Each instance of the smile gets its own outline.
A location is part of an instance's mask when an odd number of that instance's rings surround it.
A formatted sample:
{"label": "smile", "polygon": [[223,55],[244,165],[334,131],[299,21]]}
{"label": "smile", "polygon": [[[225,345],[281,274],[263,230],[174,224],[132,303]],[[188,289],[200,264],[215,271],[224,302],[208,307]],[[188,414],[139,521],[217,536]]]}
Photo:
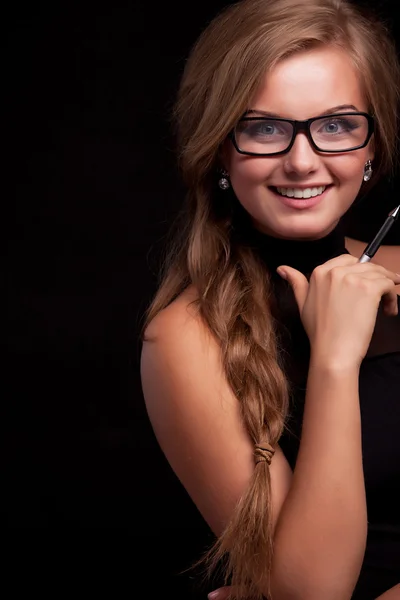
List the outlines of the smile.
{"label": "smile", "polygon": [[276,187],[274,188],[280,195],[289,197],[302,199],[303,198],[309,198],[318,196],[322,194],[325,190],[327,186],[322,186],[318,187],[312,187],[303,189],[297,188],[292,188]]}

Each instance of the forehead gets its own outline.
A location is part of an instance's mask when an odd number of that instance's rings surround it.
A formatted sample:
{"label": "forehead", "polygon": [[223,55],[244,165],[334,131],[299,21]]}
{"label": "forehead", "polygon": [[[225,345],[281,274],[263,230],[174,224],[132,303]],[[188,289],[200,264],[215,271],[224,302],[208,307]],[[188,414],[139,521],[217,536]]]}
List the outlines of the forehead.
{"label": "forehead", "polygon": [[325,47],[297,53],[281,61],[266,74],[251,104],[250,109],[270,112],[283,117],[301,120],[317,116],[331,107],[351,104],[361,111],[368,111],[367,102],[361,86],[359,75],[345,51],[338,49]]}

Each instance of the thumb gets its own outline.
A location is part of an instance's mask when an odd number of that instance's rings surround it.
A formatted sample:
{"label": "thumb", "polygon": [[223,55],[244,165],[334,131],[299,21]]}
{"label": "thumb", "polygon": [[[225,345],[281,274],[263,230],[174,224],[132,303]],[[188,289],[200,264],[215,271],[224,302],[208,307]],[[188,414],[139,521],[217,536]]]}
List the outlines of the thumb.
{"label": "thumb", "polygon": [[283,279],[287,280],[292,288],[300,313],[301,313],[306,299],[308,294],[309,283],[307,279],[304,274],[297,270],[291,267],[286,265],[278,267],[277,272]]}

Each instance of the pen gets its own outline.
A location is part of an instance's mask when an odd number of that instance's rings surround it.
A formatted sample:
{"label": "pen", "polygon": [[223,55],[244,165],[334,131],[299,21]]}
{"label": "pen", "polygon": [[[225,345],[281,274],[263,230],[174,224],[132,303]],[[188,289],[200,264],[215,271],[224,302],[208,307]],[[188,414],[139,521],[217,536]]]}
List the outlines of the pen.
{"label": "pen", "polygon": [[369,245],[365,249],[363,253],[358,262],[363,263],[369,262],[375,254],[379,248],[384,238],[389,230],[395,222],[399,216],[400,212],[400,205],[388,214],[389,215],[380,229]]}

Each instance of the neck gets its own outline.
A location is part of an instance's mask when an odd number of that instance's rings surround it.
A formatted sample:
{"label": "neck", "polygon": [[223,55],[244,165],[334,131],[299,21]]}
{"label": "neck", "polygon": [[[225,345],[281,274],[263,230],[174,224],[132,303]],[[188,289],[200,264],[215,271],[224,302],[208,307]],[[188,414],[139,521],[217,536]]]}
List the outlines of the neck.
{"label": "neck", "polygon": [[278,266],[286,264],[306,274],[311,273],[315,267],[325,262],[330,259],[345,253],[348,253],[345,247],[345,240],[343,219],[341,220],[335,228],[326,236],[315,240],[291,240],[273,237],[262,233],[250,226],[245,234],[245,242],[256,250],[267,266],[271,271],[275,271]]}

